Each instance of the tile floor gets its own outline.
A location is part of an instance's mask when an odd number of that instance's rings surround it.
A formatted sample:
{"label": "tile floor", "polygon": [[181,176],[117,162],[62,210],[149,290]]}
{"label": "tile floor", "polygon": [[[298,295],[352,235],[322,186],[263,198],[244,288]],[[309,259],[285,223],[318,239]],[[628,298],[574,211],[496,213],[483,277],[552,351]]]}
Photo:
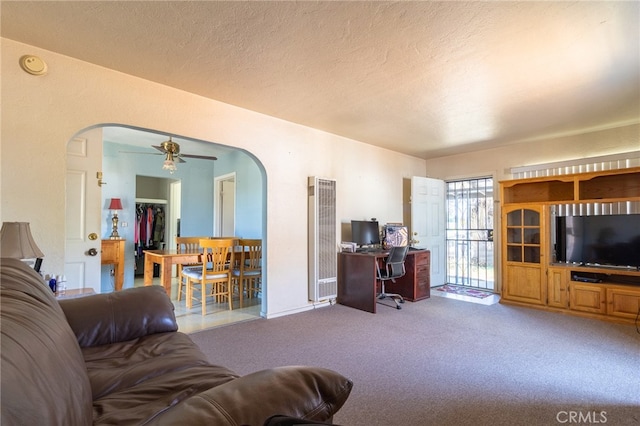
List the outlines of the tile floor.
{"label": "tile floor", "polygon": [[[179,331],[186,333],[191,333],[211,328],[230,324],[238,322],[252,320],[260,318],[261,302],[261,298],[245,299],[241,310],[239,307],[239,301],[234,299],[234,310],[228,310],[228,303],[215,303],[212,297],[207,304],[207,313],[203,317],[200,303],[195,303],[191,309],[187,309],[184,296],[181,301],[177,301],[177,278],[172,278],[172,290],[171,299],[174,304],[176,318],[179,327]],[[143,286],[143,279],[135,277],[134,286]],[[160,278],[154,278],[153,285],[160,285]]]}

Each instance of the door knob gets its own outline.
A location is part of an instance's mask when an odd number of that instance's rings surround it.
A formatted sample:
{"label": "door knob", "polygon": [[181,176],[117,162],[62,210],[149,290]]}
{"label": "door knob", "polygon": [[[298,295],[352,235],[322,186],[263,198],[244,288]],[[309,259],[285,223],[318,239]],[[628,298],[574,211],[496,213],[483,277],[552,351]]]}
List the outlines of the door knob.
{"label": "door knob", "polygon": [[90,233],[88,236],[89,240],[93,241],[97,239],[98,237],[99,236],[95,233]]}
{"label": "door knob", "polygon": [[97,249],[93,248],[90,248],[87,253],[90,256],[96,256],[98,253]]}

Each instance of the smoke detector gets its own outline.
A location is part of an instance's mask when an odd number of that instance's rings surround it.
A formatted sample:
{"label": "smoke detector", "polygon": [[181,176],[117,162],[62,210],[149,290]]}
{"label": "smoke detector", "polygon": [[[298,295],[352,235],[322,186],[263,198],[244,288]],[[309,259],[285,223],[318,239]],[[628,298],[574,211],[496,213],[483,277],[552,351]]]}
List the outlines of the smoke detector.
{"label": "smoke detector", "polygon": [[40,58],[36,56],[32,55],[23,55],[19,61],[21,66],[24,71],[30,74],[35,75],[42,75],[46,74],[47,70],[47,64]]}

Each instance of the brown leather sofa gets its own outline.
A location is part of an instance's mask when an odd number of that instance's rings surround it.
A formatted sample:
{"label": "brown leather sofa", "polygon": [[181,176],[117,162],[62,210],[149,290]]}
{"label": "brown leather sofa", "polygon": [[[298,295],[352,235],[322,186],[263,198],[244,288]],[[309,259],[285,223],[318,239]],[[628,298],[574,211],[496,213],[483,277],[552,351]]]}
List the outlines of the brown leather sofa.
{"label": "brown leather sofa", "polygon": [[241,377],[223,366],[213,365],[186,334],[178,332],[172,304],[161,286],[143,287],[73,299],[57,300],[36,272],[15,259],[1,259],[0,271],[1,331],[1,424],[5,426],[18,425],[218,425],[261,425],[275,413],[313,421],[330,421],[347,399],[353,383],[338,373],[323,368],[294,366],[264,370]]}

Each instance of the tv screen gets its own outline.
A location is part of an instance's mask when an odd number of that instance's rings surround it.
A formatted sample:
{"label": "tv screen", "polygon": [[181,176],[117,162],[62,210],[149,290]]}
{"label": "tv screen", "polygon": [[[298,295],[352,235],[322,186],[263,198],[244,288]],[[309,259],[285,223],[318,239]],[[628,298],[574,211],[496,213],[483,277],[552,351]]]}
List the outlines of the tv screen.
{"label": "tv screen", "polygon": [[379,225],[377,221],[362,221],[352,220],[351,223],[352,237],[352,241],[361,246],[376,245],[380,245],[380,236]]}
{"label": "tv screen", "polygon": [[559,261],[589,265],[620,266],[640,267],[640,215],[636,214],[628,215],[574,216],[558,217],[556,221],[556,256]]}

